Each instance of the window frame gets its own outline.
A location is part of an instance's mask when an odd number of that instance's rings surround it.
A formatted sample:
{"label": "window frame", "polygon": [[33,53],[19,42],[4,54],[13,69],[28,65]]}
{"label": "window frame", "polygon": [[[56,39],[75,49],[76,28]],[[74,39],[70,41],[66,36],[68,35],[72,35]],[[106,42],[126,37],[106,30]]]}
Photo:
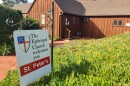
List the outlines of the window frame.
{"label": "window frame", "polygon": [[88,17],[84,17],[83,21],[85,22],[83,23],[88,23]]}
{"label": "window frame", "polygon": [[[118,21],[118,26],[123,26],[123,20],[119,20]],[[119,22],[121,21],[121,25],[119,25]]]}
{"label": "window frame", "polygon": [[[123,20],[114,20],[113,23],[113,27],[114,26],[120,27],[123,26]],[[118,24],[114,24],[116,22]],[[121,25],[119,24],[121,21]]]}

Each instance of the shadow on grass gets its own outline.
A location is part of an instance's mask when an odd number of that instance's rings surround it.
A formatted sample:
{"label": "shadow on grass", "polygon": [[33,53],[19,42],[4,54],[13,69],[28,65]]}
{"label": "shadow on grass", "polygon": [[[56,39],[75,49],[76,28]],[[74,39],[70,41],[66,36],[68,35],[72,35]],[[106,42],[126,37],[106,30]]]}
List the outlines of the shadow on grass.
{"label": "shadow on grass", "polygon": [[89,62],[85,60],[83,61],[79,64],[73,64],[75,63],[68,65],[70,66],[67,66],[61,65],[60,71],[54,71],[51,73],[41,78],[35,82],[29,85],[30,86],[37,86],[35,85],[40,86],[41,86],[45,85],[43,86],[50,85],[49,83],[51,82],[55,82],[55,80],[62,81],[63,81],[67,78],[65,77],[70,77],[72,73],[74,73],[74,77],[77,77],[78,79],[79,75],[79,74],[83,74],[87,75],[89,70],[91,70],[92,66],[93,65]]}

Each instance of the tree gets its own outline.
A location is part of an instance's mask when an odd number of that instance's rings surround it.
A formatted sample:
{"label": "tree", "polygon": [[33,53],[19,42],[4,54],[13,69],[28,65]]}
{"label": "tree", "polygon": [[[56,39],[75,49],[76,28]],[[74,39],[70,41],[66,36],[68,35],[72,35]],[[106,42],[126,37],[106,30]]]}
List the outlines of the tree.
{"label": "tree", "polygon": [[3,1],[3,5],[6,6],[11,7],[15,4],[24,3],[28,3],[28,0],[1,0]]}
{"label": "tree", "polygon": [[6,20],[10,18],[11,19],[15,22],[17,23],[20,22],[21,18],[22,20],[21,13],[22,12],[14,10],[5,6],[0,5],[0,55],[4,55],[14,51],[13,36],[12,37],[14,30],[17,30],[18,29],[20,25],[16,25],[12,27],[13,26],[9,26],[6,22]]}

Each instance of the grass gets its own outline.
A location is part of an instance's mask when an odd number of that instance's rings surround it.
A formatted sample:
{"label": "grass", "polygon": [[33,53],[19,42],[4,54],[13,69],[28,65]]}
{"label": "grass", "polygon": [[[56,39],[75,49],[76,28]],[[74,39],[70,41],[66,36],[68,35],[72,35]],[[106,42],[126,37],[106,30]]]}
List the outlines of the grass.
{"label": "grass", "polygon": [[[124,34],[126,35],[115,36],[101,39],[97,40],[89,40],[91,41],[85,40],[77,40],[73,41],[69,44],[66,44],[58,47],[54,49],[54,71],[51,73],[39,79],[35,82],[29,85],[30,86],[130,86],[130,34]],[[8,76],[0,83],[1,86],[19,86],[19,81],[17,73],[17,70],[16,70],[12,72],[9,72]]]}

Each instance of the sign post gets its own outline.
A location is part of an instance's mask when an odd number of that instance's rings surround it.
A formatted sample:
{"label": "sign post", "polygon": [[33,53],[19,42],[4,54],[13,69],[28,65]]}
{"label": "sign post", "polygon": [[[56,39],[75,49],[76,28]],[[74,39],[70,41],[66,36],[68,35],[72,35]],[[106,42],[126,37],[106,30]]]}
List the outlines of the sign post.
{"label": "sign post", "polygon": [[51,67],[51,62],[52,62],[50,54],[49,40],[48,31],[46,30],[25,30],[21,31],[15,31],[14,34],[14,38],[16,54],[18,65],[18,69],[20,80],[20,84],[21,86],[25,86],[31,83],[37,79],[41,77],[50,72],[51,72],[52,68]]}
{"label": "sign post", "polygon": [[52,63],[51,61],[52,65],[52,72],[53,70],[53,49],[54,45],[53,47],[54,42],[53,44],[54,40],[53,37],[54,39],[54,2],[52,2],[52,6],[51,9],[52,7],[52,12],[51,17],[52,21],[51,25],[52,33],[51,46],[51,53],[52,61],[51,59]]}
{"label": "sign post", "polygon": [[[23,30],[17,29],[20,31],[15,31],[14,33],[14,37],[15,47],[17,59],[18,65],[18,69],[20,78],[20,82],[21,86],[25,86],[29,84],[35,80],[51,71],[53,71],[53,52],[54,44],[53,46],[54,40],[54,2],[52,2],[51,9],[51,16],[50,20],[51,22],[51,31],[52,29],[51,36],[52,34],[51,41],[51,56],[50,54],[50,50],[48,40],[49,42],[48,32],[45,30],[30,30],[32,31],[27,30]],[[17,22],[19,23],[14,23],[13,19],[8,18],[6,21],[7,25],[13,27],[22,23],[22,22],[26,22],[28,21]],[[31,26],[35,23],[29,25],[31,25]]]}

